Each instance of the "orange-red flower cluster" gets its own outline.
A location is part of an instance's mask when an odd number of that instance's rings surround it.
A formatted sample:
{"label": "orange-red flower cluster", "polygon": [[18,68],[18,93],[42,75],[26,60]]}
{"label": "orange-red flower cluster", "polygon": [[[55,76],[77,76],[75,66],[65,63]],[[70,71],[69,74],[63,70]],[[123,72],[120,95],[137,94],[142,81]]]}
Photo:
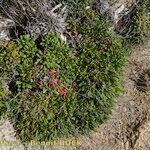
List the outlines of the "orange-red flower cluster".
{"label": "orange-red flower cluster", "polygon": [[[57,80],[58,71],[53,69],[52,69],[48,71],[48,77],[49,75],[47,85],[48,88],[52,88],[56,86],[56,84],[57,86],[59,82],[60,84],[60,80],[58,78]],[[64,99],[65,98],[67,94],[67,89],[65,87],[62,87],[58,88],[58,92],[60,96],[61,95]],[[41,84],[41,83],[40,79],[35,79],[35,84],[36,88],[39,88]]]}
{"label": "orange-red flower cluster", "polygon": [[50,88],[51,88],[58,84],[59,82],[59,80],[57,79],[52,79],[48,82],[47,86]]}
{"label": "orange-red flower cluster", "polygon": [[35,79],[35,84],[36,88],[39,88],[41,84],[41,83],[40,79]]}
{"label": "orange-red flower cluster", "polygon": [[52,76],[57,74],[58,72],[55,70],[53,69],[48,71],[48,75]]}
{"label": "orange-red flower cluster", "polygon": [[62,87],[58,89],[58,92],[61,96],[66,97],[67,93],[67,91],[65,87]]}
{"label": "orange-red flower cluster", "polygon": [[101,48],[96,49],[99,51],[97,52],[103,53],[105,51],[103,50],[105,49]]}
{"label": "orange-red flower cluster", "polygon": [[55,86],[59,83],[59,81],[56,77],[56,76],[58,73],[58,71],[56,70],[52,69],[48,71],[48,75],[50,76],[49,81],[47,85],[50,89],[51,88]]}

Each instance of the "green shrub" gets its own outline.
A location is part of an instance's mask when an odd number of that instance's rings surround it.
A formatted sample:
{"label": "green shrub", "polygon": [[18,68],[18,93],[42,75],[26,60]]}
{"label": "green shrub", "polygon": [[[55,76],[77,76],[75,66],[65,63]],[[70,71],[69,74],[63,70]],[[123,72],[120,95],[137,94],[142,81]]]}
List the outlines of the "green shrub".
{"label": "green shrub", "polygon": [[[3,65],[7,73],[12,72],[15,74],[15,78],[13,79],[14,85],[8,85],[13,87],[12,93],[5,100],[8,106],[9,104],[9,115],[19,136],[24,140],[31,140],[36,137],[38,141],[41,139],[43,140],[63,134],[69,134],[69,129],[71,129],[71,122],[74,111],[73,107],[75,106],[75,94],[73,91],[71,84],[72,81],[75,77],[75,70],[77,66],[76,60],[72,53],[69,49],[58,37],[53,34],[48,34],[43,40],[41,44],[42,49],[37,49],[36,45],[32,38],[27,35],[20,38],[16,43],[10,44],[8,48],[0,52],[4,53],[3,58]],[[49,133],[47,136],[47,131]]]}
{"label": "green shrub", "polygon": [[13,71],[14,77],[9,85],[13,91],[4,99],[6,106],[10,106],[7,109],[9,116],[21,140],[25,142],[32,140],[46,141],[51,139],[55,139],[68,136],[71,134],[79,133],[84,134],[92,130],[107,119],[113,105],[115,97],[121,92],[120,75],[127,51],[124,47],[123,41],[119,39],[110,31],[109,27],[102,17],[97,15],[92,9],[85,10],[86,5],[81,2],[74,7],[74,9],[78,9],[79,15],[75,17],[69,14],[68,23],[68,29],[76,38],[79,34],[83,36],[75,48],[70,48],[65,44],[61,40],[58,36],[53,33],[50,33],[43,38],[39,48],[37,48],[36,44],[30,36],[26,35],[11,44],[6,48],[1,48],[1,55],[2,60],[0,65],[4,68],[3,73],[8,74]]}
{"label": "green shrub", "polygon": [[136,10],[133,16],[130,28],[131,28],[131,31],[128,38],[127,37],[127,42],[130,44],[138,44],[142,42],[144,42],[148,40],[150,40],[150,8],[149,10],[150,6],[150,0],[144,0],[141,2],[142,3],[138,5]]}

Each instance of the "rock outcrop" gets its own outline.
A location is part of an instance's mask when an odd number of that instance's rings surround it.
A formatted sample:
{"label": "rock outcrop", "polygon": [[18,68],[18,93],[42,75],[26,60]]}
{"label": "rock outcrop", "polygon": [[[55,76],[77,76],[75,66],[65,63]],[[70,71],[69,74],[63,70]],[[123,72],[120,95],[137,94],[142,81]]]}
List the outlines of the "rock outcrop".
{"label": "rock outcrop", "polygon": [[[8,18],[13,20],[16,24],[17,28],[17,33],[15,36],[19,37],[17,36],[24,34],[29,34],[36,39],[48,33],[49,32],[55,32],[59,34],[65,30],[65,28],[66,22],[65,24],[66,18],[66,7],[61,4],[56,4],[54,0],[47,1],[31,0],[30,3],[28,1],[22,0],[13,0],[11,1],[2,1],[0,4],[0,8],[2,8],[2,10],[0,10],[1,13]],[[9,24],[8,27],[9,29]]]}
{"label": "rock outcrop", "polygon": [[10,36],[10,29],[14,28],[15,27],[15,23],[11,20],[7,18],[0,16],[0,40],[9,40]]}
{"label": "rock outcrop", "polygon": [[121,34],[125,32],[130,23],[131,18],[137,6],[142,0],[94,0],[93,5],[94,9],[96,9],[99,13],[103,14],[106,18],[106,19],[110,21],[115,29],[115,30]]}
{"label": "rock outcrop", "polygon": [[[118,33],[123,34],[125,33],[130,23],[132,15],[134,12],[136,8],[136,6],[143,0],[93,0],[93,1],[92,5],[94,9],[105,16],[107,20],[109,20],[114,28]],[[0,18],[0,38],[1,40],[10,38],[9,37],[9,29],[13,27],[14,27],[14,23],[12,20],[1,17]],[[43,24],[44,22],[40,19],[42,21],[41,24],[38,20],[38,24],[36,23],[32,24],[32,26],[30,22],[27,22],[30,24],[26,28],[30,29],[31,35],[32,33],[35,37],[35,32],[39,35],[43,29]],[[48,20],[50,21],[52,20],[53,22],[52,26],[49,26],[48,30],[56,30],[51,27],[54,26],[59,27],[62,32],[62,27],[64,31],[64,18],[60,18],[60,15],[59,18],[59,20],[57,15],[55,19],[50,19]],[[10,18],[9,17],[9,16],[11,17],[13,15],[10,8],[9,7],[7,8],[6,6],[7,11],[10,12],[10,15],[6,17]],[[51,11],[55,11],[54,10],[59,8],[61,4],[59,4],[59,5],[53,8],[50,12],[50,17],[51,15]],[[45,24],[44,31],[47,29],[48,25]],[[15,15],[18,14],[17,10],[14,11],[17,12]],[[41,7],[40,5],[40,10],[42,10]],[[64,9],[61,11],[64,12]],[[2,8],[3,6],[1,2]],[[43,7],[46,8],[46,6]],[[45,14],[47,14],[46,11]],[[37,17],[36,20],[37,22]],[[42,30],[41,28],[42,25]],[[38,29],[37,27],[38,25]],[[39,28],[40,26],[40,30]]]}

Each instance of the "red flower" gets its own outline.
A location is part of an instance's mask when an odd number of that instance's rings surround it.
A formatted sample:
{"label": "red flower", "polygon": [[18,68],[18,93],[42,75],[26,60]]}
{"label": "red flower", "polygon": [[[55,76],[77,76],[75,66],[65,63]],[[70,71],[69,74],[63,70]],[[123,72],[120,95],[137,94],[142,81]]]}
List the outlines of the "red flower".
{"label": "red flower", "polygon": [[58,74],[57,73],[57,71],[53,69],[51,70],[49,70],[48,73],[50,76]]}
{"label": "red flower", "polygon": [[65,97],[67,93],[67,91],[65,87],[62,87],[58,89],[58,92],[60,95]]}
{"label": "red flower", "polygon": [[100,48],[98,48],[98,52],[103,53],[104,51],[104,49]]}
{"label": "red flower", "polygon": [[47,86],[50,88],[58,84],[59,80],[57,79],[53,79],[52,81],[48,82]]}
{"label": "red flower", "polygon": [[50,82],[49,81],[47,85],[49,89],[50,88],[53,87],[53,84]]}
{"label": "red flower", "polygon": [[53,79],[52,82],[54,85],[58,84],[59,80],[57,79]]}
{"label": "red flower", "polygon": [[40,79],[35,79],[35,85],[38,89],[39,87],[41,84],[41,83]]}

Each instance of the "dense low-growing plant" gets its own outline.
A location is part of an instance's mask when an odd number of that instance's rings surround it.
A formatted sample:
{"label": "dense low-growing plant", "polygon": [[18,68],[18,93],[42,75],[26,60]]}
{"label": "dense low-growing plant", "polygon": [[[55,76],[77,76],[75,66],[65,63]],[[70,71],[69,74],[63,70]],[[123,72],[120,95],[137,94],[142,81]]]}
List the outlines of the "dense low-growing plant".
{"label": "dense low-growing plant", "polygon": [[[18,41],[11,44],[6,48],[1,49],[1,67],[4,68],[3,72],[7,72],[8,76],[10,73],[14,76],[13,78],[9,77],[10,82],[8,82],[9,88],[11,92],[7,98],[6,103],[9,106],[8,111],[10,117],[18,133],[25,141],[28,136],[30,140],[38,135],[37,140],[43,139],[44,140],[53,137],[57,136],[62,133],[63,135],[69,132],[68,130],[71,129],[71,121],[74,111],[76,101],[74,100],[75,96],[72,86],[73,79],[75,78],[75,70],[77,66],[76,60],[74,56],[67,46],[56,36],[53,34],[48,34],[43,40],[41,45],[44,49],[37,49],[35,43],[31,37],[27,35],[21,37]],[[49,134],[46,133],[49,132]]]}
{"label": "dense low-growing plant", "polygon": [[[23,36],[16,41],[9,44],[6,48],[2,47],[0,54],[1,61],[0,62],[1,68],[3,68],[2,75],[7,76],[8,85],[11,92],[1,100],[7,107],[8,114],[21,140],[26,142],[34,139],[35,140],[45,141],[50,139],[54,139],[78,133],[85,134],[92,130],[107,119],[113,105],[115,97],[121,92],[120,77],[121,70],[124,62],[127,50],[123,46],[123,41],[117,38],[112,32],[107,24],[102,17],[97,15],[93,10],[87,8],[89,1],[84,1],[75,5],[73,10],[69,13],[67,30],[71,33],[74,39],[81,39],[75,42],[75,48],[69,48],[55,33],[50,33],[42,39],[41,43],[38,43],[38,49],[35,41],[28,35]],[[73,11],[77,14],[72,15]]]}
{"label": "dense low-growing plant", "polygon": [[142,42],[144,42],[150,39],[150,8],[149,10],[150,6],[150,0],[143,0],[137,7],[135,13],[134,12],[133,16],[129,30],[130,31],[127,37],[127,39],[126,39],[128,43],[133,45],[134,44],[138,44]]}

